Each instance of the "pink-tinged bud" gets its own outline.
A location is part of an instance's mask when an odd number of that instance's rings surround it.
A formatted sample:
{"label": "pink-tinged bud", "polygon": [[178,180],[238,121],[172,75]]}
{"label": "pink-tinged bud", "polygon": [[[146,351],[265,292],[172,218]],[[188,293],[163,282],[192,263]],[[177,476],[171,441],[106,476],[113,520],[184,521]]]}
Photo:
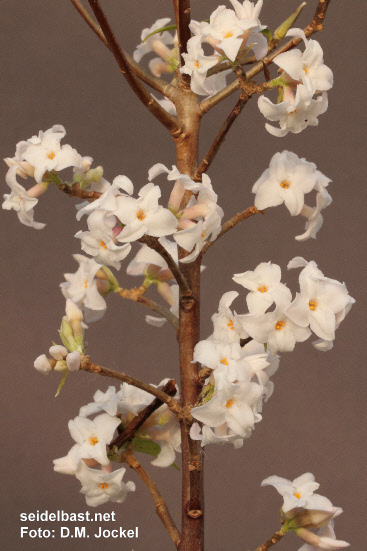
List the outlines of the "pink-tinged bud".
{"label": "pink-tinged bud", "polygon": [[161,40],[157,39],[151,42],[152,50],[164,60],[169,62],[172,57],[172,52]]}
{"label": "pink-tinged bud", "polygon": [[160,282],[157,287],[157,289],[159,293],[170,306],[174,305],[176,301],[176,297],[171,288],[167,283],[162,283]]}
{"label": "pink-tinged bud", "polygon": [[342,509],[337,507],[333,507],[330,511],[312,510],[302,509],[299,513],[292,517],[292,511],[295,512],[295,510],[289,511],[286,513],[286,517],[292,519],[286,524],[292,529],[301,528],[320,528],[328,524],[330,520],[338,516],[342,513]]}
{"label": "pink-tinged bud", "polygon": [[42,183],[38,183],[28,190],[26,192],[27,197],[36,198],[43,194],[48,188],[49,183],[47,182],[40,182]]}
{"label": "pink-tinged bud", "polygon": [[300,214],[308,219],[314,214],[315,208],[313,207],[307,206],[309,205],[304,204],[301,211],[300,210]]}
{"label": "pink-tinged bud", "polygon": [[203,203],[199,203],[187,208],[183,211],[182,218],[186,219],[191,220],[195,219],[199,217],[203,217],[203,218],[208,215],[209,210],[207,206]]}
{"label": "pink-tinged bud", "polygon": [[25,161],[18,161],[12,158],[5,158],[4,160],[7,165],[10,169],[11,166],[17,165],[17,175],[25,179],[29,176],[33,177],[34,175],[34,167],[27,162]]}
{"label": "pink-tinged bud", "polygon": [[179,180],[177,180],[174,185],[168,202],[168,208],[173,212],[178,212],[180,208],[181,203],[184,196],[185,190],[184,184]]}
{"label": "pink-tinged bud", "polygon": [[149,62],[149,68],[152,74],[157,77],[161,77],[162,74],[171,73],[173,72],[172,69],[171,65],[159,58],[155,58]]}
{"label": "pink-tinged bud", "polygon": [[146,276],[151,279],[160,279],[159,276],[160,270],[161,272],[161,267],[154,264],[148,264],[145,270]]}
{"label": "pink-tinged bud", "polygon": [[195,223],[190,220],[188,220],[185,218],[181,218],[179,221],[178,225],[178,229],[181,230],[187,229],[192,227],[195,226]]}
{"label": "pink-tinged bud", "polygon": [[67,298],[66,302],[66,306],[65,310],[66,312],[66,316],[69,322],[71,323],[74,321],[79,321],[79,322],[83,321],[83,314],[81,310],[73,300]]}
{"label": "pink-tinged bud", "polygon": [[165,282],[169,281],[175,277],[173,275],[171,271],[172,270],[166,269],[160,271],[158,278],[160,282]]}
{"label": "pink-tinged bud", "polygon": [[295,96],[293,91],[290,86],[285,86],[283,90],[284,90],[283,95],[283,102],[288,101],[289,101],[293,104],[295,100]]}
{"label": "pink-tinged bud", "polygon": [[107,465],[101,465],[101,471],[106,472],[104,473],[108,473],[108,474],[113,472],[113,467],[111,462]]}
{"label": "pink-tinged bud", "polygon": [[96,280],[96,284],[98,292],[103,296],[105,296],[109,293],[111,289],[111,285],[110,284],[107,280],[97,279]]}

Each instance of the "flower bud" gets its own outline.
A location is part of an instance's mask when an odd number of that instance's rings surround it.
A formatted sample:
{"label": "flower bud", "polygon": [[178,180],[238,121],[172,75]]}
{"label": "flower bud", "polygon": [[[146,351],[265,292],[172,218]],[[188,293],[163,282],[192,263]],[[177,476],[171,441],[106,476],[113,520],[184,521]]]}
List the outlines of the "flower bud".
{"label": "flower bud", "polygon": [[55,368],[54,366],[54,371],[59,372],[63,372],[67,370],[67,365],[65,360],[58,360],[56,363]]}
{"label": "flower bud", "polygon": [[306,2],[303,2],[297,9],[297,10],[288,17],[275,31],[273,35],[276,40],[281,40],[279,39],[285,38],[284,37],[290,28],[291,28],[303,9],[306,5]]}
{"label": "flower bud", "polygon": [[55,345],[50,347],[49,352],[51,355],[55,360],[64,360],[68,353],[67,349],[63,346],[59,345]]}
{"label": "flower bud", "polygon": [[66,363],[69,370],[70,371],[75,371],[79,370],[81,361],[81,357],[79,352],[78,351],[74,351],[74,352],[69,353],[66,358]]}
{"label": "flower bud", "polygon": [[294,530],[300,528],[319,528],[325,526],[329,521],[342,513],[342,509],[337,507],[333,507],[330,511],[312,510],[303,509],[292,518],[291,517],[292,511],[287,512],[286,516],[291,519],[286,522],[287,528]]}
{"label": "flower bud", "polygon": [[106,267],[108,266],[103,265],[97,272],[96,275],[97,285],[98,287],[98,280],[102,280],[108,282],[110,286],[109,290],[113,291],[117,291],[119,289],[119,285],[117,280],[110,269]]}
{"label": "flower bud", "polygon": [[34,362],[34,368],[40,372],[46,375],[52,370],[52,366],[50,361],[48,359],[45,354],[43,354],[36,358]]}

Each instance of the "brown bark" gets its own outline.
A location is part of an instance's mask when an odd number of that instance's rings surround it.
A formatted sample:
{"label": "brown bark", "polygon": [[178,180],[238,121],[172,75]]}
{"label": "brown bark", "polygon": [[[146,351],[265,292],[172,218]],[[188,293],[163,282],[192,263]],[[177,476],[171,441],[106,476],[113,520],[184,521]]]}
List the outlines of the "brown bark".
{"label": "brown bark", "polygon": [[[180,264],[180,268],[189,285],[191,293],[180,292],[180,309],[178,339],[179,344],[182,406],[194,405],[201,390],[197,364],[192,364],[194,348],[199,340],[200,320],[200,271],[201,255],[197,260],[188,264]],[[203,488],[203,472],[202,457],[198,443],[190,439],[189,435],[190,425],[185,418],[181,423],[182,445],[182,520],[181,541],[179,547],[179,551],[204,551],[204,511]],[[177,113],[179,124],[183,129],[181,136],[176,140],[176,159],[178,170],[183,173],[193,176],[197,168],[198,160],[198,145],[201,113],[199,107],[198,97],[183,86],[180,86],[176,102]],[[181,249],[179,253],[179,258],[183,258],[187,253]],[[185,205],[191,193],[187,193],[184,200]]]}

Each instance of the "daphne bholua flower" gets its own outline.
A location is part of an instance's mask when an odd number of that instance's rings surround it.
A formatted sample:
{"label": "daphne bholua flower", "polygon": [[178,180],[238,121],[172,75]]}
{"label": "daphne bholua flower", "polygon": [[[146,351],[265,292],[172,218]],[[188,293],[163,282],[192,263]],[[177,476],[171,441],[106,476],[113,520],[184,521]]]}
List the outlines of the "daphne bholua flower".
{"label": "daphne bholua flower", "polygon": [[80,462],[75,474],[76,478],[81,482],[82,486],[81,492],[85,495],[87,505],[94,507],[105,503],[109,501],[120,503],[124,502],[129,492],[135,491],[135,484],[130,481],[124,483],[122,479],[126,471],[125,467],[118,469],[110,473],[106,473],[100,470],[93,469],[86,466],[84,462]]}

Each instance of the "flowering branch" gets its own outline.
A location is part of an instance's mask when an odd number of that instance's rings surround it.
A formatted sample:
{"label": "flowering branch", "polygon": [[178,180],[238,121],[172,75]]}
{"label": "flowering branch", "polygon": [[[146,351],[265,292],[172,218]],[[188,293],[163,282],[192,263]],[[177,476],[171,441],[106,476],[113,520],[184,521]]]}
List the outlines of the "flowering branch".
{"label": "flowering branch", "polygon": [[280,530],[274,533],[272,537],[263,544],[260,546],[256,548],[256,551],[266,551],[271,547],[276,544],[285,536],[286,532],[284,532],[281,528]]}
{"label": "flowering branch", "polygon": [[[266,56],[255,65],[249,71],[245,73],[246,80],[249,81],[262,71],[265,66],[269,66],[275,58],[277,56],[297,46],[302,40],[301,38],[294,38],[278,49],[269,56]],[[240,80],[236,80],[211,97],[200,103],[200,108],[203,114],[208,112],[213,107],[242,86]],[[306,38],[323,29],[323,24],[329,4],[331,0],[319,0],[319,2],[314,17],[312,21],[304,30]],[[262,85],[257,85],[254,83],[250,83],[255,85],[256,89],[253,93],[261,93],[269,88],[265,86],[262,90]],[[264,83],[265,85],[270,83]]]}
{"label": "flowering branch", "polygon": [[147,487],[154,501],[156,508],[156,512],[165,527],[167,532],[171,538],[176,547],[178,547],[180,540],[180,534],[170,514],[165,501],[159,491],[156,484],[135,457],[130,450],[123,454],[122,458],[140,477]]}
{"label": "flowering branch", "polygon": [[221,237],[231,229],[244,220],[250,217],[255,214],[265,214],[265,211],[259,210],[256,207],[252,206],[242,212],[235,215],[233,217],[223,224],[222,229],[215,240],[211,242],[207,242],[205,246],[204,246],[202,250],[202,254],[205,254],[210,247]]}
{"label": "flowering branch", "polygon": [[[125,52],[123,52],[129,64],[140,79],[157,91],[169,98],[171,98],[174,92],[174,88],[171,84],[167,83],[161,79],[153,76],[146,71]],[[100,27],[99,27],[79,0],[70,0],[73,4],[85,21],[93,31],[111,52],[112,51]]]}
{"label": "flowering branch", "polygon": [[120,46],[117,41],[115,36],[99,3],[98,0],[88,0],[91,7],[105,37],[109,48],[113,54],[122,74],[126,79],[132,89],[140,100],[157,119],[172,133],[177,132],[179,128],[176,118],[171,115],[164,109],[160,105],[142,85],[135,75],[133,70]]}
{"label": "flowering branch", "polygon": [[[139,413],[128,425],[123,432],[118,435],[110,444],[110,450],[115,446],[119,448],[125,443],[132,439],[137,431],[145,422],[163,403],[160,399],[156,398],[156,399]],[[176,383],[174,380],[169,380],[163,387],[161,390],[171,397],[175,396],[177,392]]]}
{"label": "flowering branch", "polygon": [[113,378],[120,380],[130,385],[134,386],[151,394],[167,405],[170,410],[177,414],[181,413],[181,408],[173,398],[161,390],[151,385],[124,373],[112,370],[91,362],[89,356],[82,356],[80,366],[80,370],[86,371],[92,373],[96,373],[106,377]]}
{"label": "flowering branch", "polygon": [[[180,59],[181,59],[181,64],[184,65],[184,60],[182,57],[183,53],[187,52],[187,43],[191,36],[191,32],[189,26],[191,19],[191,13],[190,0],[175,0],[175,11],[178,34]],[[181,81],[185,88],[190,86],[190,77],[184,73],[181,78]]]}

